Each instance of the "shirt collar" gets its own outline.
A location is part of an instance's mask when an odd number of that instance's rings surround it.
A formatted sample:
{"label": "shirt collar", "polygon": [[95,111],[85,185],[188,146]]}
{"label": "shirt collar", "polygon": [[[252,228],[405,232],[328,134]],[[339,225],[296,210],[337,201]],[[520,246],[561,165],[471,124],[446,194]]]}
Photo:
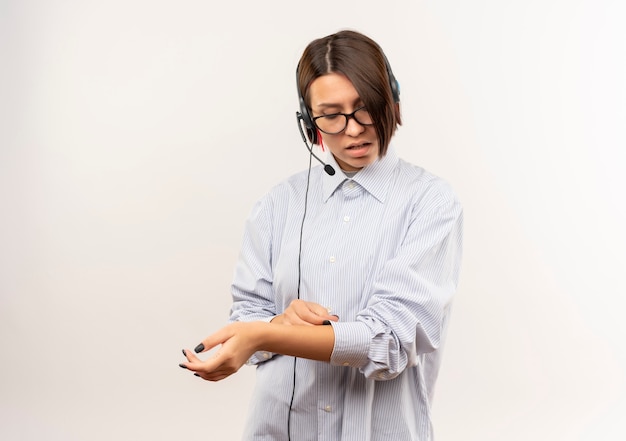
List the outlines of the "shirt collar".
{"label": "shirt collar", "polygon": [[[362,169],[354,176],[353,181],[357,183],[378,200],[384,202],[393,170],[399,160],[394,148],[390,145],[385,155]],[[336,171],[335,175],[331,176],[323,172],[322,175],[323,199],[325,203],[334,192],[347,178],[341,169],[337,164],[333,155],[329,155],[328,163],[333,166]]]}

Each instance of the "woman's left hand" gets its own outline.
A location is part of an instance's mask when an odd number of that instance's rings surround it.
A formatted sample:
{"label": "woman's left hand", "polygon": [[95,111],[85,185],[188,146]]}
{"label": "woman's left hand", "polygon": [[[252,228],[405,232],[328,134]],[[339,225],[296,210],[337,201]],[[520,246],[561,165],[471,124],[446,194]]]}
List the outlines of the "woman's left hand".
{"label": "woman's left hand", "polygon": [[219,381],[231,375],[239,370],[257,349],[255,337],[259,335],[259,326],[268,325],[262,322],[234,322],[222,328],[202,341],[194,350],[198,353],[206,352],[219,345],[222,345],[211,357],[204,361],[197,357],[193,351],[186,348],[183,352],[187,359],[187,363],[182,363],[178,366],[194,371],[195,375],[209,381]]}

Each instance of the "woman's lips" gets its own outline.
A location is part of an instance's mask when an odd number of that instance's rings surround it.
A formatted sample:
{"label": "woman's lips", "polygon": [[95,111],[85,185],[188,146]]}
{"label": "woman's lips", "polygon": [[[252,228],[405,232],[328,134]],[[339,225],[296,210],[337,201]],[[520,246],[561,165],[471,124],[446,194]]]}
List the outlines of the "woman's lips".
{"label": "woman's lips", "polygon": [[359,143],[361,144],[356,144],[346,147],[346,150],[351,153],[356,155],[361,154],[367,151],[370,145],[370,143]]}
{"label": "woman's lips", "polygon": [[370,143],[366,142],[362,142],[360,143],[354,143],[347,146],[346,148],[350,149],[362,147]]}

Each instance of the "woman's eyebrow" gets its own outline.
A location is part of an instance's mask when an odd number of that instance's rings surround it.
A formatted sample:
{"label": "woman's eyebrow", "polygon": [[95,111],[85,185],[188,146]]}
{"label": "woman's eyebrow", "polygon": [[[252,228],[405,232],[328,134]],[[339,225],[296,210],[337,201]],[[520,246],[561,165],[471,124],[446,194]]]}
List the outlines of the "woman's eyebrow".
{"label": "woman's eyebrow", "polygon": [[[339,108],[343,107],[343,104],[339,103],[320,103],[316,105],[316,108],[324,108],[322,109],[329,108]],[[360,103],[362,103],[361,97],[357,97],[352,103],[353,107]]]}

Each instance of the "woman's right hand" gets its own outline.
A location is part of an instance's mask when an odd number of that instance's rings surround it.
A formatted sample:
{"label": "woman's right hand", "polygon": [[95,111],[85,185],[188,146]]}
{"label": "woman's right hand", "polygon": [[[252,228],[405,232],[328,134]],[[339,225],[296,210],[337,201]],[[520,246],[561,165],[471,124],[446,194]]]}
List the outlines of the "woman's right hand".
{"label": "woman's right hand", "polygon": [[272,323],[291,325],[322,325],[326,321],[337,321],[340,319],[335,315],[330,315],[332,311],[328,308],[313,302],[303,301],[305,300],[297,299],[292,301],[286,310],[281,314],[275,317],[271,322]]}

